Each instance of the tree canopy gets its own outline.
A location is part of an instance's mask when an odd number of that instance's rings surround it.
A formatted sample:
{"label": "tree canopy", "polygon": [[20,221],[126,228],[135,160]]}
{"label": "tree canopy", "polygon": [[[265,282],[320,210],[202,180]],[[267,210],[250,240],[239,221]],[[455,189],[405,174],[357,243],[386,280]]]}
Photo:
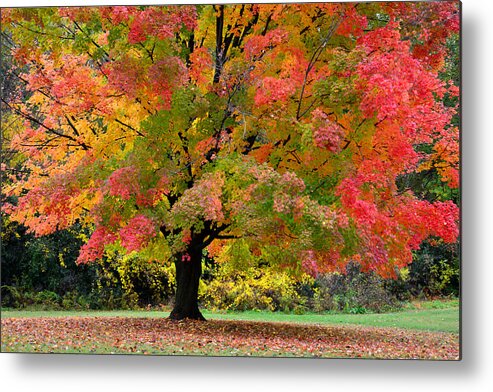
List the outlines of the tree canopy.
{"label": "tree canopy", "polygon": [[259,256],[267,263],[297,273],[343,272],[348,261],[359,262],[364,270],[390,277],[412,261],[412,254],[426,238],[451,243],[458,241],[459,208],[449,197],[423,198],[405,179],[418,175],[425,182],[431,176],[448,189],[459,188],[459,170],[458,87],[453,80],[444,80],[448,40],[459,32],[459,3],[455,2],[426,2],[271,4],[30,8],[2,9],[2,41],[9,63],[8,76],[16,81],[2,95],[3,146],[15,154],[4,165],[4,191],[12,203],[3,203],[3,210],[38,236],[80,224],[93,232],[80,250],[78,263],[89,263],[113,252],[139,252],[145,257],[175,263],[177,270],[177,304],[171,316],[199,318],[196,295],[202,256],[246,266]]}

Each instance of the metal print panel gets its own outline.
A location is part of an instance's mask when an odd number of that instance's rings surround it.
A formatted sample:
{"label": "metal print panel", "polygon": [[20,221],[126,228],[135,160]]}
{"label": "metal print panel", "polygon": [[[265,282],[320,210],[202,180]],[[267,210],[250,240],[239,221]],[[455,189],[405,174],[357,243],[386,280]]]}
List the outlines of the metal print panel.
{"label": "metal print panel", "polygon": [[460,3],[455,1],[436,2],[384,2],[1,8],[2,104],[2,339],[1,352],[413,359],[460,360],[459,333],[459,203]]}

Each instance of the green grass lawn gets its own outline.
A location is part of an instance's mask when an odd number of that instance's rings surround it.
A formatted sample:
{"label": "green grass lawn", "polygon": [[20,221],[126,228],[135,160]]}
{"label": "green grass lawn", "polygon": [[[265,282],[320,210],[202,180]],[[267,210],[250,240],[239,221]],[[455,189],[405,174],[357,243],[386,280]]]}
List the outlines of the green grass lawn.
{"label": "green grass lawn", "polygon": [[[299,315],[262,311],[228,312],[216,312],[204,310],[203,314],[208,319],[237,320],[275,322],[304,323],[326,325],[359,325],[373,327],[391,327],[416,330],[459,333],[459,314],[458,301],[440,302],[433,301],[421,304],[418,309],[414,307],[402,311],[387,313],[353,314],[331,313],[318,314],[310,313]],[[168,317],[169,313],[162,311],[125,311],[121,310],[113,311],[39,311],[17,310],[2,310],[1,318],[20,317],[68,317],[72,316],[91,317],[139,317],[159,318]]]}

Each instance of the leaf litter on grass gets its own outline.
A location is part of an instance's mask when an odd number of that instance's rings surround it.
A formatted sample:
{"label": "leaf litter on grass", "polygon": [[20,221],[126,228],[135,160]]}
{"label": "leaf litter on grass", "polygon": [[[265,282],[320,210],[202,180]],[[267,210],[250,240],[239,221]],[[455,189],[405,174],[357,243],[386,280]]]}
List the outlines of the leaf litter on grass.
{"label": "leaf litter on grass", "polygon": [[187,320],[178,322],[167,319],[104,317],[59,317],[55,318],[2,318],[2,352],[99,353],[172,355],[235,356],[341,358],[420,359],[459,360],[459,336],[455,334],[405,330],[394,328],[383,328],[356,326],[326,326],[311,324],[277,323],[269,322],[224,320],[212,320],[205,322]]}

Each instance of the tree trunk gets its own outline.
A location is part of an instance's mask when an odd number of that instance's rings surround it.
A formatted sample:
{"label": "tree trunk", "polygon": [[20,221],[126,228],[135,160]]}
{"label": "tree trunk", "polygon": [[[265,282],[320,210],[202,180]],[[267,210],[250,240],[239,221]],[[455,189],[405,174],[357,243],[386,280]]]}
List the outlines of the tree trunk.
{"label": "tree trunk", "polygon": [[184,253],[176,257],[175,261],[176,271],[176,287],[175,304],[169,318],[175,320],[180,320],[184,319],[205,320],[198,307],[198,291],[199,283],[202,271],[202,254],[201,250],[195,250],[189,249],[188,253]]}

